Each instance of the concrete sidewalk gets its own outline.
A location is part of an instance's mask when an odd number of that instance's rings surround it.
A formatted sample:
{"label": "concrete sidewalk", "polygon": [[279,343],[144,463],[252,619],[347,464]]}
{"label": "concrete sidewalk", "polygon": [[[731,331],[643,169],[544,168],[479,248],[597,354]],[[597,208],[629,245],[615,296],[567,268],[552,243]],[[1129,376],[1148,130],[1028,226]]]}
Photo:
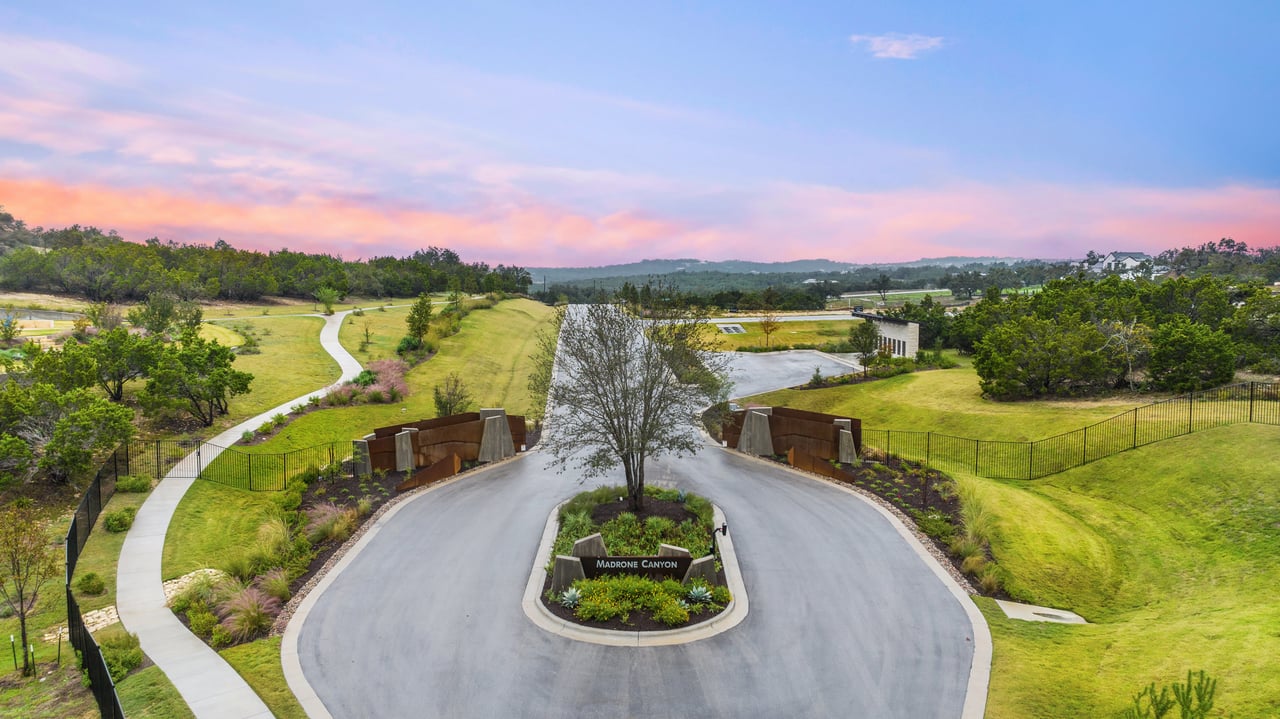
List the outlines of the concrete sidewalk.
{"label": "concrete sidewalk", "polygon": [[[259,697],[230,665],[185,627],[166,606],[161,571],[164,540],[172,517],[180,501],[195,479],[173,475],[191,473],[175,469],[161,481],[140,509],[122,547],[118,565],[116,604],[120,618],[127,630],[138,635],[143,651],[161,668],[199,719],[269,719],[273,715]],[[295,399],[247,420],[209,440],[218,450],[206,446],[201,461],[207,465],[226,447],[235,443],[245,431],[254,429],[277,413],[288,413],[292,406],[324,393],[328,387]],[[328,317],[320,335],[321,346],[340,364],[341,376],[332,387],[354,378],[362,369],[360,363],[339,344],[338,331],[348,311]]]}

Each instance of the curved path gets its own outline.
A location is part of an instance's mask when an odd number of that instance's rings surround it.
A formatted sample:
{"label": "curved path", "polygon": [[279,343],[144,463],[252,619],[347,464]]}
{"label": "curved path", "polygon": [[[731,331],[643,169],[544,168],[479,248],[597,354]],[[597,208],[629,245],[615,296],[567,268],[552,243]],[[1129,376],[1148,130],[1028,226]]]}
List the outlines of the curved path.
{"label": "curved path", "polygon": [[895,528],[883,511],[835,486],[710,446],[693,458],[657,462],[649,468],[649,479],[673,481],[713,498],[726,514],[750,598],[750,612],[740,626],[717,636],[677,647],[623,648],[575,642],[538,629],[523,614],[520,601],[548,511],[581,487],[572,475],[556,475],[537,452],[427,491],[383,517],[309,597],[288,628],[283,649],[286,675],[312,717],[640,717],[737,716],[764,717],[981,717],[990,655],[986,628],[970,601]]}
{"label": "curved path", "polygon": [[[165,535],[177,506],[195,479],[185,465],[190,463],[187,458],[163,479],[140,508],[121,550],[118,564],[116,605],[122,622],[129,631],[137,634],[143,651],[164,671],[198,719],[270,719],[272,714],[258,696],[229,664],[186,628],[167,607],[163,590],[161,569]],[[334,386],[355,377],[361,370],[360,363],[340,345],[337,334],[348,311],[326,317],[320,336],[321,345],[339,364],[341,376]],[[215,437],[203,447],[206,465],[225,447],[234,444],[244,431],[255,428],[277,413],[288,413],[292,405],[324,392],[326,388],[293,400],[247,420]]]}

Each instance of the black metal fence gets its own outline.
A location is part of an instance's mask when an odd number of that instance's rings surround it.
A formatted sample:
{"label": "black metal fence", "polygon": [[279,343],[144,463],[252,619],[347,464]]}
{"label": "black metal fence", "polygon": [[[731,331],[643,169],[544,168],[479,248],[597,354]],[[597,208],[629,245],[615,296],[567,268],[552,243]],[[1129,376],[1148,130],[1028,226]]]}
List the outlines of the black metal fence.
{"label": "black metal fence", "polygon": [[199,468],[197,476],[201,479],[252,491],[282,491],[290,478],[311,468],[322,469],[342,462],[351,457],[352,449],[351,439],[320,444],[283,453],[256,453],[236,448],[223,448],[207,443],[201,451],[211,457],[207,464]]}
{"label": "black metal fence", "polygon": [[103,719],[124,719],[124,714],[110,674],[97,643],[84,625],[80,610],[71,589],[71,582],[78,559],[103,508],[114,493],[117,477],[128,473],[129,461],[129,446],[123,444],[103,464],[86,490],[71,521],[66,537],[66,581],[65,588],[68,619],[69,641],[79,654],[81,667],[87,673],[92,691]]}
{"label": "black metal fence", "polygon": [[919,461],[942,470],[963,471],[986,477],[1006,479],[1036,479],[1151,443],[1211,428],[1249,422],[1280,426],[1280,385],[1250,382],[1197,392],[1143,406],[1080,429],[1032,442],[996,441],[957,437],[933,432],[863,429],[863,444],[906,459]]}

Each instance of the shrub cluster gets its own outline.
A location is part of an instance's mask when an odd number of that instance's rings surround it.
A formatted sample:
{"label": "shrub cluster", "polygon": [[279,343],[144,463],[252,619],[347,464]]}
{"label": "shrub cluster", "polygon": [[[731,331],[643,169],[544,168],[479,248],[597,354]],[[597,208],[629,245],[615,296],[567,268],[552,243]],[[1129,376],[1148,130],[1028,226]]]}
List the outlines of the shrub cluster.
{"label": "shrub cluster", "polygon": [[562,507],[559,514],[560,526],[553,548],[552,556],[571,553],[573,542],[597,532],[601,533],[610,552],[619,555],[652,555],[657,553],[659,545],[664,543],[684,547],[696,558],[707,555],[710,551],[711,541],[712,509],[710,502],[703,497],[674,490],[646,487],[646,496],[655,499],[681,502],[698,517],[678,523],[663,517],[649,517],[643,523],[633,513],[625,512],[599,526],[591,518],[595,508],[602,504],[625,501],[625,488],[614,486],[599,488],[577,495]]}
{"label": "shrub cluster", "polygon": [[116,491],[127,493],[143,493],[149,491],[152,487],[152,483],[149,477],[138,475],[124,475],[117,478],[116,487]]}
{"label": "shrub cluster", "polygon": [[569,600],[576,603],[575,616],[581,620],[602,622],[618,619],[629,624],[631,613],[644,612],[654,620],[669,626],[677,626],[687,623],[692,615],[721,611],[732,597],[726,587],[710,587],[699,582],[688,587],[675,580],[658,581],[634,575],[618,575],[574,582],[572,590],[574,594]]}
{"label": "shrub cluster", "polygon": [[116,533],[128,531],[132,525],[135,516],[137,511],[137,507],[127,507],[117,511],[107,513],[103,515],[104,525],[108,532]]}
{"label": "shrub cluster", "polygon": [[129,673],[142,664],[143,656],[139,640],[136,634],[124,633],[105,638],[99,643],[102,655],[113,682],[117,683],[124,679]]}
{"label": "shrub cluster", "polygon": [[409,368],[403,360],[379,360],[368,363],[367,369],[363,370],[355,379],[336,388],[325,396],[323,402],[330,406],[342,406],[360,403],[392,403],[400,401],[408,392],[408,386],[404,376]]}
{"label": "shrub cluster", "polygon": [[100,595],[104,593],[106,589],[104,580],[95,572],[88,572],[78,578],[75,583],[76,589],[86,595]]}

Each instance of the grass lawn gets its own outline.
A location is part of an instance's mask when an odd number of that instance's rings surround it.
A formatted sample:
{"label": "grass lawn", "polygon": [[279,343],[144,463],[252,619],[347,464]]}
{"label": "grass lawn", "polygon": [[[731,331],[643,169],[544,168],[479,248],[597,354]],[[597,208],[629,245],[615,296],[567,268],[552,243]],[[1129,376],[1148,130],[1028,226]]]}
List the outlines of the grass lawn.
{"label": "grass lawn", "polygon": [[957,299],[949,289],[932,289],[888,294],[886,300],[881,300],[880,293],[873,291],[854,294],[848,297],[842,297],[828,300],[827,305],[829,309],[848,309],[854,306],[874,307],[877,303],[884,301],[888,305],[900,305],[908,301],[915,303],[922,301],[926,296],[931,297],[937,302],[948,303]]}
{"label": "grass lawn", "polygon": [[[40,679],[20,677],[18,672],[9,671],[12,666],[11,659],[5,658],[5,674],[0,677],[0,716],[27,719],[98,719],[101,715],[91,692],[82,686],[81,672],[73,651],[64,645],[63,660],[61,666],[55,669],[52,664],[40,666]],[[134,714],[129,714],[130,719],[134,719]]]}
{"label": "grass lawn", "polygon": [[320,346],[318,337],[325,321],[317,317],[279,317],[243,320],[225,324],[250,324],[259,336],[261,353],[238,356],[233,365],[235,369],[252,373],[254,377],[249,394],[231,399],[229,414],[219,419],[215,426],[202,431],[207,436],[238,423],[249,417],[270,409],[308,392],[325,386],[336,380],[340,374],[339,366]]}
{"label": "grass lawn", "polygon": [[185,719],[194,716],[175,688],[158,666],[154,665],[130,675],[117,685],[117,693],[126,716],[130,719]]}
{"label": "grass lawn", "polygon": [[166,536],[162,562],[162,578],[166,581],[202,568],[222,568],[228,560],[251,550],[259,528],[274,511],[269,492],[252,492],[203,481],[196,481],[180,501]]}
{"label": "grass lawn", "polygon": [[220,654],[250,685],[264,701],[277,719],[307,719],[307,715],[288,687],[281,668],[280,655],[281,638],[270,637],[222,650]]}
{"label": "grass lawn", "polygon": [[970,366],[951,369],[923,371],[862,384],[814,390],[783,390],[747,398],[751,403],[782,406],[861,418],[864,428],[927,431],[978,439],[1021,441],[1036,440],[1080,428],[1153,401],[1155,397],[1134,395],[1102,399],[1028,402],[998,402],[982,398],[976,373]]}
{"label": "grass lawn", "polygon": [[[473,397],[473,407],[504,407],[512,414],[526,414],[531,407],[526,384],[533,365],[529,358],[536,346],[536,332],[551,320],[554,310],[538,302],[520,299],[502,302],[492,309],[473,311],[463,320],[460,333],[439,341],[437,355],[413,368],[406,376],[411,392],[402,402],[394,404],[370,404],[328,409],[300,417],[269,441],[246,450],[259,453],[276,453],[338,440],[354,439],[376,427],[435,416],[432,388],[452,372],[458,372]],[[403,321],[405,310],[390,310],[386,313],[370,312],[364,316],[378,322],[385,342],[398,342],[404,331]],[[363,362],[388,356],[375,346],[367,353],[358,353],[357,327],[350,330],[344,325],[342,342]]]}
{"label": "grass lawn", "polygon": [[1184,679],[1186,671],[1203,669],[1219,680],[1218,705],[1230,716],[1276,716],[1280,711],[1280,617],[1275,610],[1275,588],[1280,582],[1280,483],[1275,482],[1275,468],[1280,465],[1280,427],[1241,425],[1196,433],[1125,453],[1034,482],[1003,482],[967,477],[999,519],[992,552],[1011,577],[1010,590],[1029,601],[1074,610],[1093,623],[1084,627],[1033,624],[1008,620],[992,603],[979,600],[993,632],[995,651],[988,717],[1048,717],[1115,716],[1143,685]]}
{"label": "grass lawn", "polygon": [[[805,344],[819,345],[832,342],[839,342],[848,338],[849,329],[858,321],[851,319],[845,320],[791,321],[778,322],[778,328],[769,338],[769,346]],[[765,347],[765,337],[758,322],[741,322],[746,334],[725,334],[711,327],[723,350],[734,350],[745,347]],[[716,319],[715,324],[733,324],[732,318]]]}

